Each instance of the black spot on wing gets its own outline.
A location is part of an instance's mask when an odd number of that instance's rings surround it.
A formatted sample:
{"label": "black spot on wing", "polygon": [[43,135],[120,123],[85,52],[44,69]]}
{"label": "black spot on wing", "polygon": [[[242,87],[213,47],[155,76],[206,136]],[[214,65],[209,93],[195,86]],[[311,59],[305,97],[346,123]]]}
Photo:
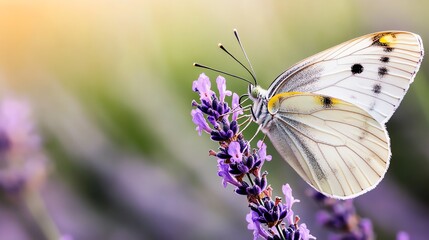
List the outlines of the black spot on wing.
{"label": "black spot on wing", "polygon": [[384,56],[380,58],[380,61],[384,63],[388,63],[390,60],[390,58],[386,56]]}
{"label": "black spot on wing", "polygon": [[395,49],[392,47],[385,47],[384,50],[386,52],[391,52]]}
{"label": "black spot on wing", "polygon": [[324,108],[331,108],[333,104],[333,103],[332,99],[329,97],[323,96],[322,98],[321,96],[321,101],[323,105]]}
{"label": "black spot on wing", "polygon": [[373,87],[372,91],[376,94],[379,94],[381,92],[381,88],[382,88],[380,84],[375,84]]}
{"label": "black spot on wing", "polygon": [[362,73],[364,69],[362,65],[358,63],[354,64],[353,64],[351,68],[352,75],[353,74],[358,74]]}
{"label": "black spot on wing", "polygon": [[388,73],[388,69],[385,67],[379,67],[378,72],[378,74],[380,78],[387,74]]}

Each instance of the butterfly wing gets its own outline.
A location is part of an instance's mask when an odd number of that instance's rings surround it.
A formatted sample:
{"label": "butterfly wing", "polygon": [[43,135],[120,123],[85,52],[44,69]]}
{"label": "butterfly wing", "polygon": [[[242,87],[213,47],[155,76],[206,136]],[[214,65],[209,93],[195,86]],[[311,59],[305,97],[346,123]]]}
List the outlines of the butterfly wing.
{"label": "butterfly wing", "polygon": [[272,117],[271,125],[266,133],[275,147],[285,160],[297,171],[299,175],[317,190],[327,195],[343,199],[354,197],[363,193],[373,188],[380,182],[388,168],[390,157],[389,139],[385,127],[364,110],[354,105],[341,100],[325,96],[308,93],[289,92],[276,95],[271,98],[267,105]]}
{"label": "butterfly wing", "polygon": [[408,32],[392,31],[388,32],[380,32],[367,35],[346,42],[301,61],[277,77],[268,90],[268,98],[283,92],[309,92],[338,98],[356,105],[364,109],[380,123],[387,122],[402,100],[419,68],[423,55],[423,47],[421,39],[418,35]]}

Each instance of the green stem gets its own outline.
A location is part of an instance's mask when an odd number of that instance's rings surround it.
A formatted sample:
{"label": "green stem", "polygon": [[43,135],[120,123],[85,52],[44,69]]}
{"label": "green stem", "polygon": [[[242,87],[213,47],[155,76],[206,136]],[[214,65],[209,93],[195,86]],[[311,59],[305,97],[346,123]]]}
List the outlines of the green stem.
{"label": "green stem", "polygon": [[37,190],[31,190],[26,193],[24,197],[26,205],[34,220],[38,225],[45,236],[47,240],[60,240],[60,233],[52,219],[49,214],[47,210],[44,202],[40,194]]}
{"label": "green stem", "polygon": [[277,224],[276,227],[277,230],[281,238],[281,239],[285,240],[285,238],[279,226],[279,224]]}

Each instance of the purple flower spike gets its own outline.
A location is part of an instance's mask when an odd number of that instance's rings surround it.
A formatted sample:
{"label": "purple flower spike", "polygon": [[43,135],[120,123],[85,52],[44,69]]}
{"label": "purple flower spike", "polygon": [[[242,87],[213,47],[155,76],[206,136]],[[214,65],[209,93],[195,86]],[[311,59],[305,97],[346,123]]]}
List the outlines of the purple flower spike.
{"label": "purple flower spike", "polygon": [[[282,198],[273,196],[273,190],[269,184],[267,178],[268,172],[261,169],[264,162],[273,159],[267,152],[267,147],[261,140],[257,144],[258,149],[253,148],[240,131],[240,124],[237,117],[244,112],[239,103],[240,99],[238,95],[226,89],[226,79],[220,76],[216,80],[219,96],[210,90],[210,81],[206,75],[201,74],[197,80],[193,82],[193,90],[199,93],[200,101],[192,101],[192,105],[195,109],[191,112],[193,122],[197,125],[197,129],[200,135],[202,131],[210,133],[210,138],[219,144],[218,151],[210,150],[208,155],[217,157],[218,166],[217,173],[222,179],[222,186],[227,187],[230,183],[234,188],[234,193],[245,196],[251,211],[246,217],[249,229],[253,231],[254,240],[261,238],[268,240],[307,240],[313,238],[304,224],[298,225],[298,218],[291,209],[294,202],[300,201],[293,198],[291,189],[289,185],[282,186],[286,201],[282,204]],[[232,102],[227,102],[226,96],[232,96]],[[246,121],[252,120],[248,114]]]}
{"label": "purple flower spike", "polygon": [[31,116],[31,110],[29,105],[25,102],[11,98],[0,99],[0,161],[1,165],[0,178],[0,193],[13,195],[17,195],[21,193],[25,190],[33,190],[38,188],[44,181],[46,174],[46,167],[47,159],[43,152],[41,145],[41,140],[34,126]]}
{"label": "purple flower spike", "polygon": [[237,120],[238,116],[239,115],[243,114],[243,111],[239,104],[239,96],[235,93],[233,93],[232,98],[232,105],[231,103],[232,109],[232,120]]}
{"label": "purple flower spike", "polygon": [[225,99],[225,96],[231,96],[232,92],[228,90],[226,90],[226,80],[222,76],[218,76],[216,80],[218,89],[219,91],[219,101],[223,103]]}
{"label": "purple flower spike", "polygon": [[202,112],[198,109],[195,109],[191,111],[191,113],[193,122],[197,125],[196,129],[201,137],[202,130],[208,133],[210,133],[212,130],[207,123],[206,119],[204,117]]}
{"label": "purple flower spike", "polygon": [[307,194],[315,199],[323,209],[316,214],[316,219],[318,223],[326,228],[332,230],[334,233],[329,234],[329,239],[336,239],[340,240],[347,239],[370,240],[375,239],[375,235],[373,231],[373,227],[370,220],[359,216],[356,214],[356,210],[353,204],[353,200],[338,200],[327,197],[311,188]]}
{"label": "purple flower spike", "polygon": [[240,144],[237,142],[232,142],[229,144],[228,153],[231,157],[231,161],[234,162],[241,162],[242,160],[242,156]]}
{"label": "purple flower spike", "polygon": [[259,148],[258,153],[259,156],[261,161],[263,162],[265,161],[269,161],[273,158],[272,157],[271,155],[267,155],[266,153],[266,149],[267,147],[265,143],[261,140],[259,140],[257,144],[258,148]]}
{"label": "purple flower spike", "polygon": [[201,74],[200,74],[199,78],[193,82],[193,87],[192,85],[193,90],[199,92],[200,96],[200,100],[205,100],[210,102],[211,100],[211,98],[214,93],[211,89],[211,83],[208,77],[203,73]]}

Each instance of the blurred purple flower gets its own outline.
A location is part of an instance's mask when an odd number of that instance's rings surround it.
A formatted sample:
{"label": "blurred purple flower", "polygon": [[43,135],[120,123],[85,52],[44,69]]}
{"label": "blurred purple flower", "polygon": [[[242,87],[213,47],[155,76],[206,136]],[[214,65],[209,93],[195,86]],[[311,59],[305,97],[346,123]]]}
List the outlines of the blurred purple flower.
{"label": "blurred purple flower", "polygon": [[36,132],[31,116],[29,106],[24,102],[8,98],[0,101],[0,189],[9,194],[17,194],[26,188],[37,188],[44,180],[46,173],[46,158],[41,149],[40,137]]}
{"label": "blurred purple flower", "polygon": [[396,236],[396,240],[410,240],[410,238],[409,234],[403,231],[399,231],[401,232],[398,232]]}
{"label": "blurred purple flower", "polygon": [[307,193],[316,200],[323,209],[316,213],[316,219],[318,223],[334,232],[328,236],[330,240],[342,240],[346,239],[355,240],[371,240],[375,239],[372,223],[369,219],[363,218],[357,215],[356,210],[351,199],[345,200],[339,200],[327,197],[313,189],[311,189]]}
{"label": "blurred purple flower", "polygon": [[62,235],[59,240],[74,240],[74,238],[72,236],[68,235]]}
{"label": "blurred purple flower", "polygon": [[[201,74],[197,81],[193,81],[193,90],[199,93],[201,102],[192,101],[192,106],[198,108],[191,111],[193,121],[197,126],[196,130],[201,134],[202,130],[208,132],[213,140],[219,143],[219,151],[210,150],[209,155],[217,157],[218,163],[218,174],[222,179],[222,183],[225,188],[229,184],[235,187],[235,193],[246,196],[251,211],[246,217],[249,229],[253,231],[254,239],[261,237],[269,240],[273,239],[300,240],[315,239],[310,234],[305,224],[298,225],[299,218],[292,212],[292,204],[299,201],[294,199],[289,184],[283,187],[286,202],[282,203],[281,197],[272,198],[272,189],[268,183],[266,171],[261,174],[261,169],[265,161],[269,161],[273,158],[266,153],[266,146],[261,140],[257,144],[258,149],[252,149],[249,143],[239,131],[238,116],[244,113],[239,104],[239,98],[236,93],[232,93],[232,111],[225,100],[225,96],[231,96],[231,91],[226,90],[226,81],[222,76],[216,79],[219,92],[219,99],[210,89],[210,81],[206,75]],[[232,113],[232,121],[229,120]],[[288,220],[284,221],[287,216]]]}

